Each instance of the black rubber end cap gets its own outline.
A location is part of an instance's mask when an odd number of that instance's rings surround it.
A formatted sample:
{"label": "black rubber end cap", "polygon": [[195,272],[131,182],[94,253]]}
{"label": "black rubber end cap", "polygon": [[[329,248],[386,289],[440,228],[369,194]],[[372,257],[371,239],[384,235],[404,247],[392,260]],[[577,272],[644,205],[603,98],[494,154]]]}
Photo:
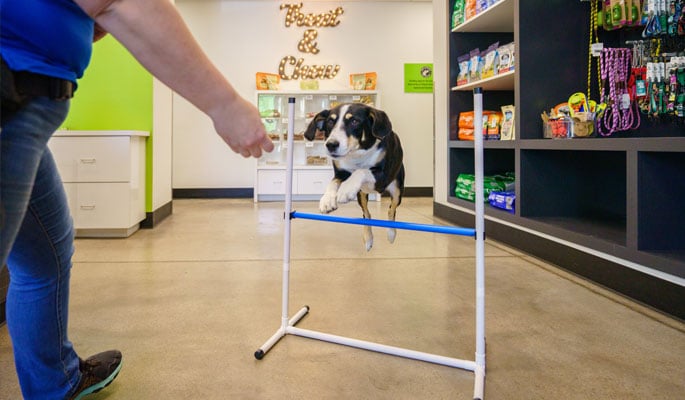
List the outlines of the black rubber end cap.
{"label": "black rubber end cap", "polygon": [[261,360],[264,356],[265,355],[264,351],[260,349],[254,353],[254,355],[257,360]]}

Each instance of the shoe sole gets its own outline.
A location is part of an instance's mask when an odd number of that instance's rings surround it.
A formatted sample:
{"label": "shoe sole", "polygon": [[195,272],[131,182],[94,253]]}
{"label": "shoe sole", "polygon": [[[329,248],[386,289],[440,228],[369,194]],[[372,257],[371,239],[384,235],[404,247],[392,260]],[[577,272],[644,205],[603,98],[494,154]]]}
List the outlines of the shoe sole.
{"label": "shoe sole", "polygon": [[119,372],[121,369],[123,362],[121,362],[117,367],[114,372],[107,377],[107,378],[100,382],[85,389],[72,400],[79,400],[88,395],[99,392],[104,388],[111,384],[113,380],[117,377]]}

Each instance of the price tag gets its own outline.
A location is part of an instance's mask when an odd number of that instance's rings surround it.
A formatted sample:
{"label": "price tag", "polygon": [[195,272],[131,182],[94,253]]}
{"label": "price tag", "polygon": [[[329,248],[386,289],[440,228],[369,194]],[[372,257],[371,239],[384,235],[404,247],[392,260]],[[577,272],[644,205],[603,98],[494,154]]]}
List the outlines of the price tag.
{"label": "price tag", "polygon": [[623,110],[629,109],[630,107],[630,98],[629,94],[625,93],[621,96],[620,104],[620,108]]}
{"label": "price tag", "polygon": [[599,42],[601,43],[593,43],[591,46],[591,48],[592,56],[597,57],[599,57],[600,56],[603,49],[603,43]]}
{"label": "price tag", "polygon": [[305,100],[313,100],[313,95],[306,95],[305,98]]}
{"label": "price tag", "polygon": [[282,118],[281,121],[282,124],[287,124],[288,122],[288,118]]}
{"label": "price tag", "polygon": [[305,141],[305,147],[308,148],[313,148],[314,146],[314,142],[312,141]]}
{"label": "price tag", "polygon": [[337,95],[330,95],[329,98],[329,100],[337,100]]}
{"label": "price tag", "polygon": [[353,101],[357,102],[361,100],[361,96],[359,95],[354,95],[352,98]]}

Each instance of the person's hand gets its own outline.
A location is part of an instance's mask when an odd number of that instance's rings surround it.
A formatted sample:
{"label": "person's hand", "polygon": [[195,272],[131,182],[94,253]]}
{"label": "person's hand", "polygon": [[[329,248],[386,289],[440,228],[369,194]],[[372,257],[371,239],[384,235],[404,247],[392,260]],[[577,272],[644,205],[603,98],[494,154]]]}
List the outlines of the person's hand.
{"label": "person's hand", "polygon": [[257,158],[261,156],[263,152],[271,152],[274,148],[273,142],[268,137],[258,111],[255,106],[241,97],[237,97],[229,104],[218,107],[210,113],[215,128],[220,137],[226,142],[233,151],[245,157],[253,157]]}

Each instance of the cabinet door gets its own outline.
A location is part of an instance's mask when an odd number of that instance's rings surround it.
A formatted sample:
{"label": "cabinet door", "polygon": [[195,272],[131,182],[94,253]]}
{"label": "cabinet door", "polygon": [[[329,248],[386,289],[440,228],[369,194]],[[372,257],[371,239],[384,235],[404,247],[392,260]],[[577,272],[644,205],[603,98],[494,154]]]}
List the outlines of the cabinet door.
{"label": "cabinet door", "polygon": [[114,137],[58,137],[50,138],[49,147],[54,157],[63,182],[127,182],[130,178],[130,156],[129,152],[130,136]]}
{"label": "cabinet door", "polygon": [[[285,170],[259,170],[257,173],[257,190],[258,194],[285,194],[286,182],[286,175]],[[294,175],[292,180],[296,181],[295,175]],[[295,188],[295,184],[293,181],[293,185]]]}
{"label": "cabinet door", "polygon": [[297,183],[295,192],[298,194],[323,194],[326,188],[333,177],[333,170],[297,170]]}

